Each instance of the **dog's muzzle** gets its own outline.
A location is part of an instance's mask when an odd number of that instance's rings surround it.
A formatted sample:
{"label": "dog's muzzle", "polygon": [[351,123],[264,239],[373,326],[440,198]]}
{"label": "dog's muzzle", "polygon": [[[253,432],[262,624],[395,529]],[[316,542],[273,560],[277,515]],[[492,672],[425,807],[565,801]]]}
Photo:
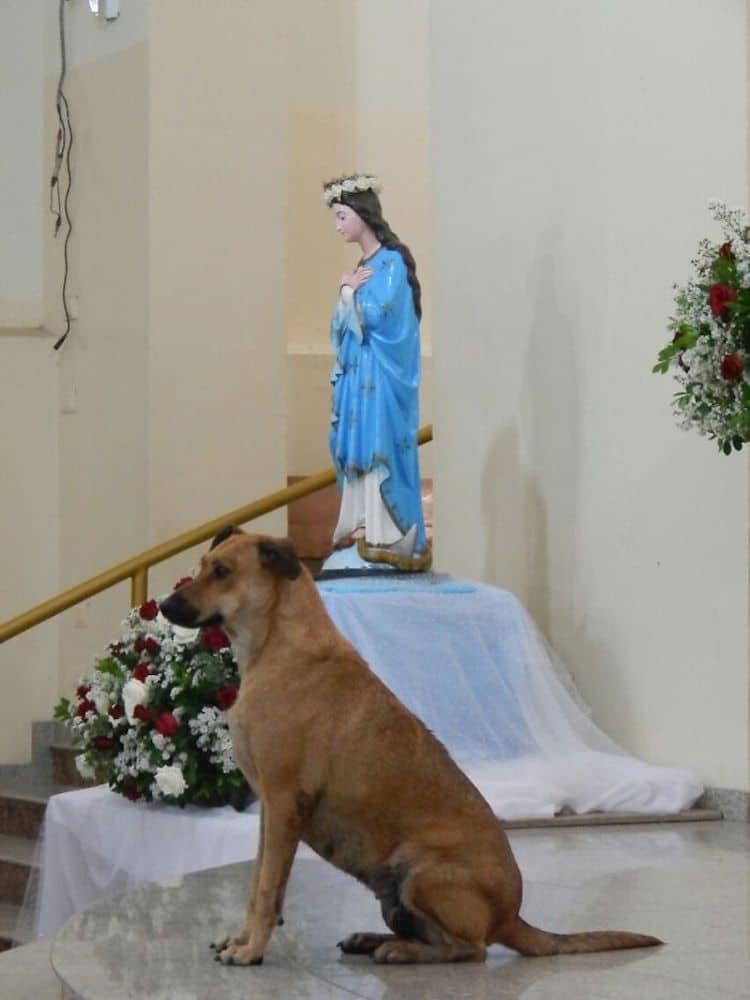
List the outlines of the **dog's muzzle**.
{"label": "dog's muzzle", "polygon": [[189,628],[203,627],[220,625],[223,617],[217,613],[201,621],[198,610],[177,590],[163,601],[159,605],[161,613],[170,621],[176,625]]}

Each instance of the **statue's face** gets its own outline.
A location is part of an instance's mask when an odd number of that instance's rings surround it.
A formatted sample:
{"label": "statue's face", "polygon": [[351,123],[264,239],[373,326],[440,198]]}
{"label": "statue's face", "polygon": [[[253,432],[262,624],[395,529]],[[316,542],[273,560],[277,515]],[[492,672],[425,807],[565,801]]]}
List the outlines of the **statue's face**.
{"label": "statue's face", "polygon": [[345,242],[359,242],[362,235],[368,228],[366,224],[354,210],[347,206],[339,203],[334,203],[331,207],[334,217],[336,231],[341,235]]}

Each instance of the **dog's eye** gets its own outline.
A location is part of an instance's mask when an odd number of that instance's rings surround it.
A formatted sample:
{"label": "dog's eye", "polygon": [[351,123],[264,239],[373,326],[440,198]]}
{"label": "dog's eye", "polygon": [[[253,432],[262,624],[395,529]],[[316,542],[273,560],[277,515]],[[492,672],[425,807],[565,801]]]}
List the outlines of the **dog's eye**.
{"label": "dog's eye", "polygon": [[230,573],[230,569],[226,566],[220,563],[213,566],[213,574],[214,578],[221,580],[226,578]]}

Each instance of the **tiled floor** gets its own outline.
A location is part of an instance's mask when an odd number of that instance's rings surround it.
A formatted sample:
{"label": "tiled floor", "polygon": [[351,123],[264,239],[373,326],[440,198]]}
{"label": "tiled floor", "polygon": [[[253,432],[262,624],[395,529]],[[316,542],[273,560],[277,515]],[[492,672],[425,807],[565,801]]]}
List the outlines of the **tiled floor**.
{"label": "tiled floor", "polygon": [[[750,824],[722,822],[514,831],[510,836],[526,879],[524,916],[550,930],[625,929],[654,934],[667,941],[663,948],[529,960],[494,946],[485,965],[381,967],[365,957],[342,957],[334,944],[352,930],[376,930],[381,926],[376,901],[360,886],[321,861],[300,860],[295,865],[285,907],[286,924],[276,931],[261,968],[227,968],[213,962],[207,941],[219,931],[232,929],[239,922],[247,890],[248,865],[197,873],[175,884],[146,886],[117,900],[104,902],[70,919],[53,946],[52,960],[59,973],[83,996],[111,1000],[127,997],[215,1000],[237,998],[309,998],[366,997],[372,1000],[484,998],[538,1000],[729,1000],[750,997]],[[0,998],[45,1000],[61,996],[46,965],[46,945],[39,943],[0,956]]]}

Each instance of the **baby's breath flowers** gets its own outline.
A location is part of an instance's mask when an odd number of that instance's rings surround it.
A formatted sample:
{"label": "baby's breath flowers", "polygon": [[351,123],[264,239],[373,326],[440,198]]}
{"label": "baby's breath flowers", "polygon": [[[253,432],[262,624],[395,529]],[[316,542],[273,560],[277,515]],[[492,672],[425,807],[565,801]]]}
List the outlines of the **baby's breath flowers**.
{"label": "baby's breath flowers", "polygon": [[728,209],[724,202],[712,201],[708,208],[723,230],[723,242],[700,241],[697,257],[692,261],[694,273],[685,286],[676,286],[676,312],[670,323],[672,340],[660,353],[653,371],[663,373],[672,371],[680,387],[672,402],[679,425],[715,440],[725,455],[740,450],[750,439],[750,229],[743,211]]}
{"label": "baby's breath flowers", "polygon": [[239,676],[228,638],[220,627],[190,630],[171,625],[160,613],[157,601],[150,600],[130,611],[123,623],[120,638],[109,645],[105,654],[96,660],[90,676],[80,678],[74,699],[62,699],[55,708],[55,716],[67,724],[78,750],[76,765],[84,779],[104,782],[129,799],[210,806],[231,804],[241,809],[253,797],[234,759],[225,713],[238,695]]}

